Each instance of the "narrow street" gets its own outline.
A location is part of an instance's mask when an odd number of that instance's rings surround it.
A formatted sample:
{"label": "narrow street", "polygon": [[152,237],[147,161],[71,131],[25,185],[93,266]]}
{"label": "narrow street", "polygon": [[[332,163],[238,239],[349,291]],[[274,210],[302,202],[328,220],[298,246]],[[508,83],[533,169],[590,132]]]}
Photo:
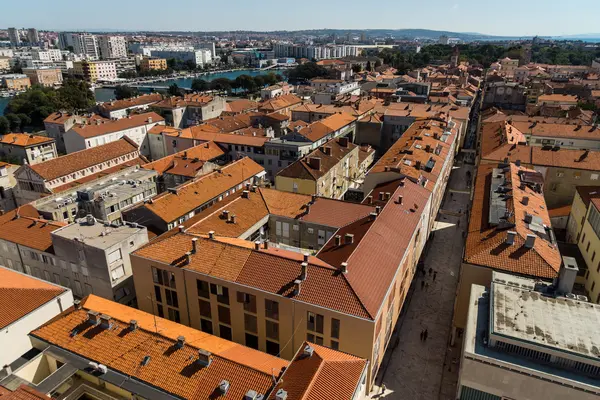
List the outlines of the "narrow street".
{"label": "narrow street", "polygon": [[[474,166],[457,162],[451,174],[442,208],[447,214],[440,213],[434,227],[434,232],[424,259],[426,272],[415,277],[409,302],[395,329],[399,342],[396,348],[389,347],[376,380],[377,387],[372,390],[371,399],[433,400],[450,400],[455,398],[458,375],[458,363],[461,343],[452,348],[448,346],[455,295],[457,286],[464,242],[463,233],[467,223],[466,211],[469,200],[466,175],[468,170],[473,173]],[[380,394],[380,384],[385,383],[386,391],[384,395]],[[426,329],[428,338],[422,342],[420,335]],[[396,339],[392,337],[390,343],[394,343]],[[448,214],[461,214],[460,217]]]}

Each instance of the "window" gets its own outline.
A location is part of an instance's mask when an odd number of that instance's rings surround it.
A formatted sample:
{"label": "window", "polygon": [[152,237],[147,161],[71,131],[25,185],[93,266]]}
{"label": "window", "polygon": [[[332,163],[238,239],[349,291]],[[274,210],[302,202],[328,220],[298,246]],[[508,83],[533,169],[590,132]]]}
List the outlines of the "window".
{"label": "window", "polygon": [[586,247],[586,252],[589,252],[591,241],[588,241],[588,243]]}
{"label": "window", "polygon": [[220,285],[214,284],[210,284],[210,289],[211,293],[217,295],[217,300],[219,303],[229,305],[229,293],[228,288]]}
{"label": "window", "polygon": [[229,327],[223,325],[219,325],[220,337],[227,340],[232,340],[232,329]]}
{"label": "window", "polygon": [[324,245],[325,243],[325,231],[323,230],[318,230],[318,245]]}
{"label": "window", "polygon": [[202,318],[201,317],[200,326],[201,330],[204,332],[211,334],[213,333],[213,330],[212,321]]}
{"label": "window", "polygon": [[[124,265],[119,265],[118,267],[112,270],[111,271],[111,277],[113,281],[115,281],[119,279],[125,275]],[[87,273],[86,274],[83,275],[87,276]],[[87,271],[87,269],[86,268],[86,273]]]}
{"label": "window", "polygon": [[323,333],[323,323],[324,317],[321,315],[313,313],[309,311],[308,313],[307,311],[307,329],[314,332]]}
{"label": "window", "polygon": [[74,290],[76,295],[78,296],[82,296],[83,293],[82,288],[81,282],[77,280],[75,280],[74,283],[75,283],[75,287]]}
{"label": "window", "polygon": [[595,258],[596,254],[595,250],[592,255],[591,260],[593,262]]}
{"label": "window", "polygon": [[120,260],[122,260],[121,248],[116,250],[108,254],[108,263],[111,264]]}
{"label": "window", "polygon": [[225,323],[229,325],[231,324],[230,308],[219,305],[218,308],[218,314],[219,322]]}
{"label": "window", "polygon": [[175,276],[173,272],[152,267],[153,278],[153,282],[165,286],[175,289],[176,287]]}
{"label": "window", "polygon": [[204,317],[211,318],[212,318],[211,311],[211,303],[208,301],[204,301],[206,300],[199,299],[199,305],[200,315]]}
{"label": "window", "polygon": [[243,305],[244,310],[249,312],[256,313],[256,296],[246,293],[237,291],[237,301],[244,304]]}
{"label": "window", "polygon": [[285,238],[289,238],[289,227],[290,225],[291,224],[283,222],[285,223],[282,223],[282,236]]}
{"label": "window", "polygon": [[161,291],[160,287],[155,285],[154,287],[155,295],[155,300],[160,303],[162,303],[162,298]]}
{"label": "window", "polygon": [[207,282],[197,279],[197,284],[198,296],[201,297],[208,299],[210,298],[209,284]]}
{"label": "window", "polygon": [[298,192],[298,184],[295,182],[293,182],[293,192],[296,193]]}
{"label": "window", "polygon": [[157,312],[159,317],[164,318],[164,310],[162,305],[157,305]]}
{"label": "window", "polygon": [[323,345],[323,338],[319,336],[309,333],[307,335],[307,341],[320,345]]}
{"label": "window", "polygon": [[245,333],[245,342],[246,346],[254,349],[258,349],[258,337],[255,335],[249,333]]}
{"label": "window", "polygon": [[265,315],[266,317],[274,320],[278,320],[279,312],[278,302],[272,300],[266,299],[265,300]]}
{"label": "window", "polygon": [[276,356],[278,356],[280,351],[280,348],[279,343],[277,343],[267,340],[266,343],[266,352],[271,355]]}
{"label": "window", "polygon": [[592,284],[590,291],[591,292],[593,292],[595,287],[595,282],[596,284],[595,280]]}
{"label": "window", "polygon": [[178,308],[178,301],[177,292],[171,290],[165,289],[165,297],[167,305],[171,306],[172,307]]}
{"label": "window", "polygon": [[54,273],[53,276],[53,280],[55,284],[60,285],[60,276],[58,274]]}
{"label": "window", "polygon": [[340,327],[340,320],[333,318],[332,317],[331,324],[331,337],[334,338],[339,339]]}
{"label": "window", "polygon": [[43,271],[44,275],[44,279],[49,282],[51,281],[51,277],[49,272],[45,270]]}
{"label": "window", "polygon": [[180,321],[180,315],[179,311],[174,309],[168,308],[168,319],[170,319],[172,321],[179,323]]}
{"label": "window", "polygon": [[249,314],[244,314],[244,322],[245,330],[253,333],[257,333],[257,317],[253,315]]}
{"label": "window", "polygon": [[590,175],[590,179],[593,180],[598,180],[600,175],[596,173],[593,173]]}
{"label": "window", "polygon": [[276,221],[276,234],[277,236],[281,236],[282,234],[282,225],[280,221]]}
{"label": "window", "polygon": [[[24,265],[25,271],[28,275],[32,275],[31,267],[28,265]],[[9,261],[11,261],[10,259]],[[11,267],[12,269],[12,266]]]}
{"label": "window", "polygon": [[279,324],[275,322],[268,320],[266,320],[266,337],[270,339],[279,340]]}

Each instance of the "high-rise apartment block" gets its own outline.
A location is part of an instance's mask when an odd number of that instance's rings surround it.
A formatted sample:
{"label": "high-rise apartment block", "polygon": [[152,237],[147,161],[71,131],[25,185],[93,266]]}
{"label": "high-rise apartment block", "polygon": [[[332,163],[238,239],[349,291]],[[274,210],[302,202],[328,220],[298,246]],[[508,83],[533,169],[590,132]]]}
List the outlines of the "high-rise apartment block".
{"label": "high-rise apartment block", "polygon": [[97,41],[99,46],[100,54],[101,58],[106,59],[122,58],[127,57],[127,49],[125,37],[121,36],[99,36]]}

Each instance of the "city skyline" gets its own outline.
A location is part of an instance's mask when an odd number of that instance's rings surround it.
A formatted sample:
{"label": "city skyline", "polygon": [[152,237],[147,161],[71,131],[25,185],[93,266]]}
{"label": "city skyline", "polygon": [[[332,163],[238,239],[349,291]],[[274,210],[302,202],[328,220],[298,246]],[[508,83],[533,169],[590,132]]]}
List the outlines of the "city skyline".
{"label": "city skyline", "polygon": [[60,1],[61,7],[49,8],[40,0],[33,0],[28,13],[23,13],[14,2],[4,6],[0,21],[1,27],[35,27],[40,30],[139,31],[189,31],[193,32],[214,31],[261,31],[329,29],[355,30],[374,29],[425,29],[455,32],[474,32],[486,35],[501,36],[544,36],[587,35],[597,33],[598,29],[594,16],[600,12],[600,4],[590,0],[580,0],[567,9],[559,9],[539,0],[524,3],[513,0],[503,2],[503,9],[517,11],[507,16],[510,20],[495,17],[493,9],[485,8],[473,0],[446,2],[434,0],[428,3],[428,10],[438,10],[444,19],[424,19],[420,23],[409,22],[424,9],[416,3],[402,4],[387,0],[377,3],[377,8],[387,10],[375,18],[357,24],[349,22],[363,4],[354,1],[344,2],[337,0],[330,1],[325,4],[312,0],[307,0],[304,7],[290,15],[283,14],[274,0],[264,0],[259,3],[248,4],[239,0],[233,0],[228,7],[227,21],[221,18],[203,18],[207,13],[218,14],[225,10],[220,7],[209,7],[187,0],[178,3],[179,8],[156,10],[160,3],[155,0],[149,0],[147,7],[141,8],[134,4],[107,0],[104,7],[122,11],[111,14],[110,23],[103,19],[91,19],[85,4],[69,0]]}

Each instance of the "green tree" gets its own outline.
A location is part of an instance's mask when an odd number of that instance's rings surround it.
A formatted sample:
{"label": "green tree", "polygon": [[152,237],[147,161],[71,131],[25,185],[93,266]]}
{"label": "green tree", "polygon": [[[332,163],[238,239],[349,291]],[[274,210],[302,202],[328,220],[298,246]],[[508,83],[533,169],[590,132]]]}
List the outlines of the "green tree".
{"label": "green tree", "polygon": [[5,114],[6,119],[9,121],[10,125],[10,130],[13,132],[20,132],[21,122],[20,118],[15,114],[11,113],[7,114]]}
{"label": "green tree", "polygon": [[279,82],[280,80],[277,79],[277,75],[275,73],[271,72],[269,72],[269,73],[263,76],[264,83],[268,85],[273,85]]}
{"label": "green tree", "polygon": [[372,66],[370,61],[367,61],[366,68],[367,71],[372,71]]}
{"label": "green tree", "polygon": [[27,126],[31,125],[32,120],[31,119],[29,116],[23,113],[22,113],[17,114],[17,115],[21,122],[21,128],[23,129]]}
{"label": "green tree", "polygon": [[328,75],[328,71],[323,67],[319,65],[314,62],[309,62],[299,65],[292,69],[287,71],[288,76],[289,80],[293,82],[298,81],[308,80],[319,77],[324,77]]}
{"label": "green tree", "polygon": [[139,93],[138,89],[132,87],[127,85],[119,85],[115,87],[115,96],[117,100],[119,100],[131,98],[136,96],[140,94]]}
{"label": "green tree", "polygon": [[259,75],[254,77],[254,83],[257,89],[260,89],[264,87],[265,85],[265,81],[264,77]]}
{"label": "green tree", "polygon": [[173,70],[175,70],[177,65],[177,61],[173,58],[169,58],[168,60],[167,58],[167,67]]}
{"label": "green tree", "polygon": [[2,135],[6,134],[10,132],[10,123],[6,117],[4,116],[0,116],[0,135]]}
{"label": "green tree", "polygon": [[257,86],[255,80],[251,76],[244,74],[239,76],[235,79],[236,84],[247,92],[252,92],[256,90]]}
{"label": "green tree", "polygon": [[59,107],[71,111],[86,111],[95,105],[95,96],[89,84],[85,81],[74,79],[69,79],[64,81],[62,86],[58,90]]}
{"label": "green tree", "polygon": [[362,67],[358,64],[352,66],[352,71],[355,73],[360,73],[362,71]]}
{"label": "green tree", "polygon": [[382,64],[380,60],[377,60],[375,63],[375,68],[378,68],[382,66]]}
{"label": "green tree", "polygon": [[232,81],[226,78],[218,78],[210,82],[210,86],[212,90],[223,91],[227,91],[227,92],[231,91],[232,87]]}
{"label": "green tree", "polygon": [[168,89],[168,94],[172,96],[180,96],[182,95],[182,91],[176,83],[174,83],[170,85]]}
{"label": "green tree", "polygon": [[191,86],[191,89],[195,91],[201,92],[209,90],[210,87],[209,82],[203,79],[195,78],[197,79],[193,79]]}

